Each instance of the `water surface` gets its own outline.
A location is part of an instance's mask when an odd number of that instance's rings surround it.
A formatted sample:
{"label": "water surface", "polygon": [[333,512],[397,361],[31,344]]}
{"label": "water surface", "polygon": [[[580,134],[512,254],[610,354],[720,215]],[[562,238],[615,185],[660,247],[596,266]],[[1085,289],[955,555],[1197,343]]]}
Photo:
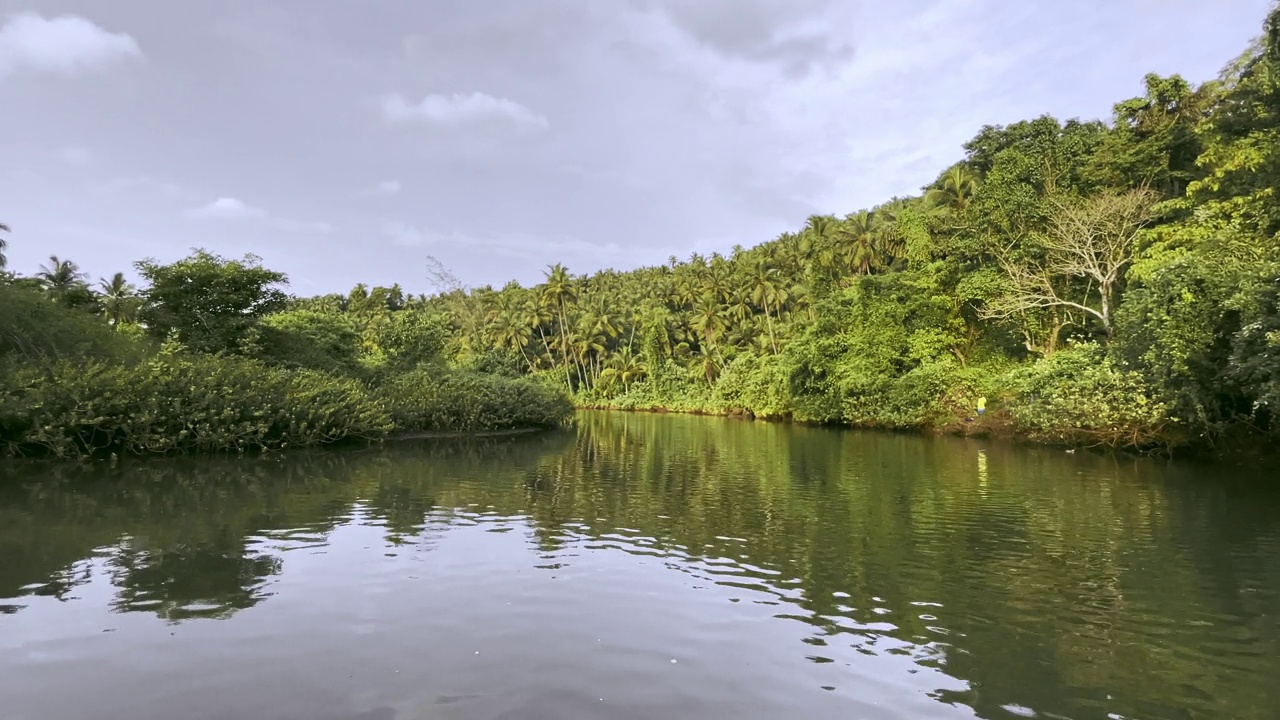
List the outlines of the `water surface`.
{"label": "water surface", "polygon": [[0,469],[0,715],[7,720],[329,720],[801,718],[1274,718],[1280,698],[1280,496],[1239,468],[1184,467],[982,443],[689,417],[588,413],[573,431],[484,443],[422,443],[271,458],[125,461],[114,467],[11,463]]}

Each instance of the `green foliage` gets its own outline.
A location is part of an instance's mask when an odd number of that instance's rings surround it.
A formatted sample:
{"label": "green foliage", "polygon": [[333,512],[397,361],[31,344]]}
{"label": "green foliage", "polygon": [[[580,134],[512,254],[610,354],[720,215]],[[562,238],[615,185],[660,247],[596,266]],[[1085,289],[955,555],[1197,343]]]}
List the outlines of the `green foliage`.
{"label": "green foliage", "polygon": [[474,432],[536,427],[549,428],[563,425],[574,410],[566,395],[558,388],[527,378],[515,379],[466,371],[420,368],[390,378],[377,392],[390,413],[397,429],[402,432]]}
{"label": "green foliage", "polygon": [[1019,368],[1001,378],[998,384],[1004,395],[1003,404],[1019,428],[1033,438],[1063,443],[1141,448],[1167,440],[1168,406],[1155,398],[1140,374],[1119,368],[1099,345],[1086,343],[1063,350],[1046,359]]}
{"label": "green foliage", "polygon": [[[699,412],[749,411],[760,416],[897,428],[985,428],[1004,417],[1018,431],[1044,439],[1112,445],[1204,441],[1240,425],[1277,433],[1276,279],[1280,267],[1280,4],[1266,18],[1263,36],[1215,81],[1196,87],[1177,76],[1146,75],[1143,95],[1116,103],[1110,123],[1042,117],[983,129],[965,145],[966,154],[915,197],[900,197],[843,215],[814,215],[799,229],[759,245],[628,271],[576,276],[560,263],[548,268],[542,284],[465,290],[436,263],[431,271],[448,290],[434,297],[412,297],[397,287],[368,287],[284,303],[282,275],[262,268],[254,257],[230,262],[202,251],[174,264],[138,263],[149,283],[140,320],[154,338],[175,337],[192,351],[249,354],[278,369],[308,369],[366,378],[408,428],[503,428],[523,416],[500,403],[533,402],[532,423],[549,424],[566,392],[583,405]],[[44,334],[41,325],[79,323],[18,292],[25,283],[60,305],[100,311],[129,335],[131,295],[121,275],[91,291],[74,264],[53,256],[38,277],[14,279],[0,302],[28,306],[22,319],[0,319],[0,352],[58,357],[79,347],[106,348],[99,326]],[[1006,409],[974,422],[972,407],[981,394],[1008,400]],[[559,394],[540,395],[543,382],[556,383]]]}
{"label": "green foliage", "polygon": [[8,355],[22,358],[31,363],[70,357],[89,356],[102,358],[127,356],[134,351],[134,344],[112,332],[110,328],[91,316],[50,301],[39,290],[21,284],[0,282],[0,356]]}
{"label": "green foliage", "polygon": [[1113,131],[1104,140],[1093,160],[1092,173],[1100,183],[1110,187],[1133,187],[1147,185],[1168,197],[1177,197],[1183,194],[1190,183],[1201,178],[1204,172],[1196,165],[1203,149],[1201,139],[1196,132],[1197,126],[1218,99],[1217,86],[1210,84],[1196,88],[1179,76],[1163,77],[1153,73],[1144,77],[1145,95],[1118,103],[1114,107]]}
{"label": "green foliage", "polygon": [[1280,429],[1280,390],[1280,277],[1276,279],[1261,291],[1254,319],[1236,332],[1232,343],[1228,377],[1240,387],[1249,388],[1256,419],[1273,430]]}
{"label": "green foliage", "polygon": [[510,377],[444,370],[436,365],[443,340],[439,323],[424,312],[399,310],[380,327],[379,338],[389,351],[372,387],[353,377],[360,369],[362,340],[348,315],[313,309],[297,309],[266,316],[254,324],[245,323],[236,349],[255,358],[228,353],[206,354],[183,345],[177,328],[159,350],[140,327],[116,317],[96,317],[67,307],[35,284],[0,282],[0,455],[48,455],[77,459],[107,453],[246,452],[376,439],[411,430],[458,432],[563,425],[573,410],[563,389],[507,371]]}
{"label": "green foliage", "polygon": [[713,399],[720,410],[744,409],[761,418],[786,418],[792,416],[789,374],[790,368],[786,358],[775,355],[742,355],[727,365],[716,386]]}
{"label": "green foliage", "polygon": [[150,285],[143,293],[145,304],[141,312],[141,319],[155,338],[162,339],[174,334],[189,348],[203,352],[235,351],[248,339],[248,334],[259,319],[284,307],[287,296],[277,287],[287,282],[286,275],[262,267],[258,258],[248,255],[240,260],[230,260],[199,250],[188,257],[165,266],[148,259],[135,265]]}
{"label": "green foliage", "polygon": [[1131,289],[1120,309],[1116,341],[1112,345],[1112,354],[1127,367],[1139,371],[1168,404],[1171,412],[1192,432],[1218,431],[1244,402],[1236,386],[1227,383],[1223,375],[1231,349],[1229,340],[1242,324],[1237,284],[1241,277],[1220,264],[1200,262],[1201,258],[1189,256],[1150,274],[1141,284]]}
{"label": "green foliage", "polygon": [[502,350],[491,350],[469,355],[465,361],[458,364],[459,369],[475,373],[499,376],[509,378],[520,378],[525,376],[525,366],[520,358]]}
{"label": "green foliage", "polygon": [[400,311],[392,314],[379,335],[379,346],[385,356],[388,369],[402,371],[437,362],[445,345],[445,331],[441,322],[431,314],[419,311]]}
{"label": "green foliage", "polygon": [[291,310],[266,316],[256,327],[257,337],[252,342],[254,356],[269,364],[289,368],[313,369],[341,375],[355,375],[359,370],[360,338],[350,320],[342,315],[311,310]]}
{"label": "green foliage", "polygon": [[41,372],[31,368],[6,374],[0,398],[0,440],[11,454],[46,453],[61,457],[83,457],[107,452],[150,453],[266,450],[383,437],[394,429],[388,414],[357,382],[316,372],[273,369],[252,359],[207,356],[169,347],[144,362],[130,365],[95,360],[59,361]]}

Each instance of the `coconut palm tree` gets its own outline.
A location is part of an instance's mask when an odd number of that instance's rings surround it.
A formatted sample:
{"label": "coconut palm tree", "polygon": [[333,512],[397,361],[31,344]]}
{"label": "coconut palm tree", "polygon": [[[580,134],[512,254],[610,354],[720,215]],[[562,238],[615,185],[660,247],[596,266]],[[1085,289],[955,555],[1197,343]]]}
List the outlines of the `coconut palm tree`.
{"label": "coconut palm tree", "polygon": [[62,297],[83,284],[86,276],[79,268],[77,264],[69,260],[61,260],[57,255],[51,255],[49,265],[42,265],[36,275],[49,294],[53,297]]}
{"label": "coconut palm tree", "polygon": [[879,264],[877,235],[878,231],[878,219],[872,211],[862,210],[846,217],[838,231],[835,255],[839,263],[859,274],[866,274]]}
{"label": "coconut palm tree", "polygon": [[604,369],[600,374],[600,381],[606,388],[610,387],[616,382],[621,382],[625,389],[637,380],[642,379],[648,375],[648,368],[641,356],[632,353],[630,349],[624,347],[609,358]]}
{"label": "coconut palm tree", "polygon": [[561,263],[549,267],[545,274],[546,281],[543,285],[543,294],[546,300],[558,313],[562,358],[566,371],[566,379],[571,385],[571,376],[568,372],[568,368],[571,351],[571,344],[568,337],[569,327],[567,316],[567,308],[577,301],[577,292],[572,278],[569,274],[567,269]]}
{"label": "coconut palm tree", "polygon": [[776,268],[769,266],[765,258],[761,257],[752,265],[750,277],[752,300],[764,310],[770,342],[774,354],[778,354],[778,347],[774,330],[772,308],[776,307],[785,301],[786,292],[780,272]]}
{"label": "coconut palm tree", "polygon": [[[0,270],[4,269],[7,263],[7,259],[4,253],[8,243],[4,237],[0,237]],[[7,233],[11,232],[10,228],[6,225],[0,222],[0,232]]]}
{"label": "coconut palm tree", "polygon": [[713,352],[718,345],[718,341],[727,326],[723,307],[710,293],[700,298],[695,305],[691,324],[692,328],[700,333],[704,352]]}
{"label": "coconut palm tree", "polygon": [[968,206],[979,185],[978,176],[962,165],[955,165],[944,173],[940,179],[938,186],[927,191],[924,198],[934,206],[956,212],[963,212]]}
{"label": "coconut palm tree", "polygon": [[134,285],[128,282],[122,272],[116,272],[110,280],[104,279],[99,279],[99,286],[101,294],[101,311],[113,328],[123,322],[130,322],[134,320],[141,303]]}
{"label": "coconut palm tree", "polygon": [[903,257],[906,253],[906,241],[905,234],[899,224],[900,218],[909,207],[908,201],[901,198],[896,198],[876,210],[877,219],[875,236],[880,250],[885,259],[891,262],[895,259]]}

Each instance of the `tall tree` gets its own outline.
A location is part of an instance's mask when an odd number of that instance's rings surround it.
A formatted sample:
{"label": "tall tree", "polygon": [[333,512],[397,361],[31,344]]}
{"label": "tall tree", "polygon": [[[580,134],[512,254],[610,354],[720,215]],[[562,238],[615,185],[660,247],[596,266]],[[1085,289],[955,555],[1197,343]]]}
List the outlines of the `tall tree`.
{"label": "tall tree", "polygon": [[566,370],[566,380],[572,386],[572,377],[568,370],[572,350],[569,338],[569,324],[567,314],[568,306],[576,302],[577,294],[573,280],[564,266],[559,263],[549,267],[545,274],[546,278],[543,293],[547,300],[557,311],[559,323],[561,356]]}
{"label": "tall tree", "polygon": [[186,258],[167,265],[151,260],[139,261],[135,266],[150,285],[143,294],[144,302],[140,317],[154,336],[162,338],[174,332],[183,343],[196,350],[210,352],[236,350],[247,337],[247,333],[261,317],[284,308],[288,298],[280,287],[288,282],[284,274],[263,267],[259,258],[250,254],[239,260],[229,260],[202,250],[198,250]]}
{"label": "tall tree", "polygon": [[127,281],[122,272],[116,272],[110,280],[104,279],[99,279],[99,285],[101,296],[101,310],[112,326],[117,326],[124,322],[130,322],[134,320],[140,307],[140,300],[135,286]]}
{"label": "tall tree", "polygon": [[[988,316],[1000,318],[1014,317],[1036,308],[1062,308],[1079,311],[1096,319],[1109,338],[1113,333],[1113,316],[1117,291],[1133,255],[1138,234],[1150,221],[1152,207],[1158,196],[1145,187],[1129,191],[1102,193],[1082,200],[1058,201],[1047,233],[1039,240],[1044,252],[1044,260],[1018,259],[1006,254],[1000,261],[1009,279],[1009,293],[988,305]],[[1074,279],[1085,280],[1085,288],[1071,283]]]}

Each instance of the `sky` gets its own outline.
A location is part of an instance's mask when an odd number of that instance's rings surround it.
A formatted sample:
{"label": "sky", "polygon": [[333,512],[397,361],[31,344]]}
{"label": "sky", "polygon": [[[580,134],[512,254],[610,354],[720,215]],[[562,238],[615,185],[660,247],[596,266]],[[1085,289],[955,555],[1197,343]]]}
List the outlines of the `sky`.
{"label": "sky", "polygon": [[95,278],[130,269],[139,258],[173,261],[198,247],[232,258],[251,252],[289,276],[294,293],[344,292],[359,281],[431,292],[426,257],[436,257],[468,286],[540,281],[547,265],[561,261],[576,273],[636,267],[763,242],[802,225],[809,214],[842,214],[915,192],[964,155],[962,145],[985,124],[1006,124],[1048,113],[1060,118],[1107,119],[1115,102],[1141,94],[1144,73],[1179,74],[1195,82],[1211,79],[1257,35],[1272,0],[897,0],[361,0],[27,0],[0,0],[0,222],[9,225],[9,270],[31,274],[52,254],[72,259]]}

